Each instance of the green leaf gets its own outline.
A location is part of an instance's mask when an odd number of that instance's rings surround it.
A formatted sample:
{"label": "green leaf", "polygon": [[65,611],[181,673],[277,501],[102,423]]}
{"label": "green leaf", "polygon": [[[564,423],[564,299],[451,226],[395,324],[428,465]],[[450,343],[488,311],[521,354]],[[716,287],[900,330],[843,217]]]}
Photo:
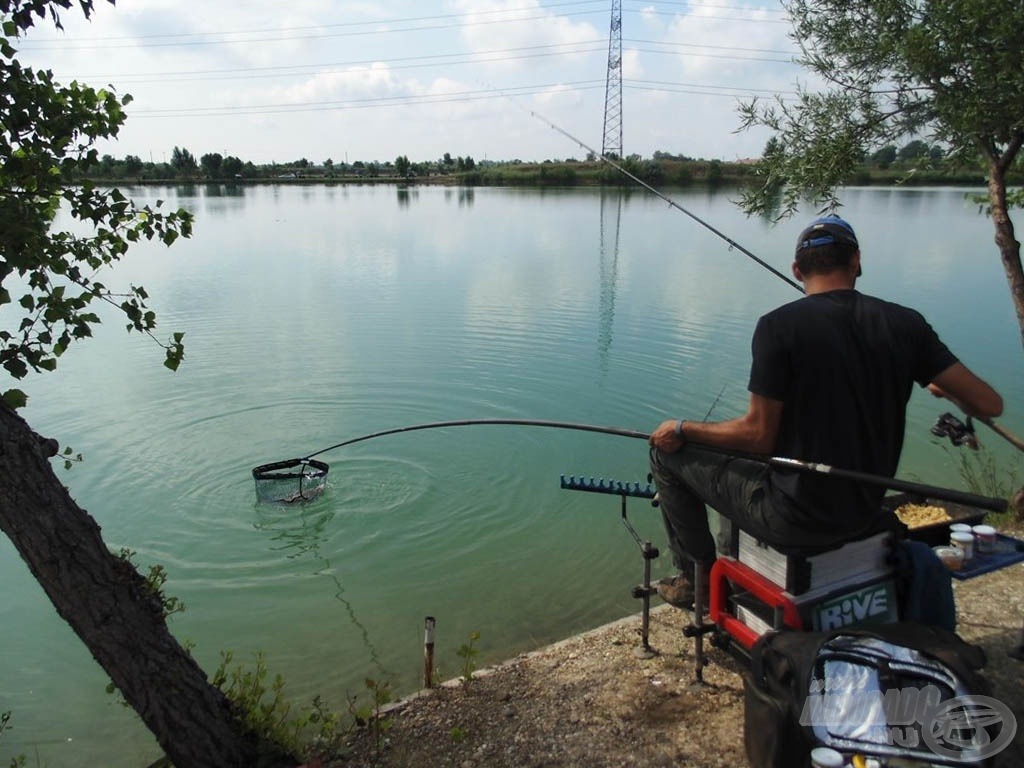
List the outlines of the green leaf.
{"label": "green leaf", "polygon": [[27,404],[28,397],[23,391],[16,389],[9,389],[0,396],[3,400],[10,408],[15,409],[24,408]]}
{"label": "green leaf", "polygon": [[4,360],[3,366],[14,378],[19,379],[24,378],[28,373],[28,367],[23,359],[18,356],[10,357]]}

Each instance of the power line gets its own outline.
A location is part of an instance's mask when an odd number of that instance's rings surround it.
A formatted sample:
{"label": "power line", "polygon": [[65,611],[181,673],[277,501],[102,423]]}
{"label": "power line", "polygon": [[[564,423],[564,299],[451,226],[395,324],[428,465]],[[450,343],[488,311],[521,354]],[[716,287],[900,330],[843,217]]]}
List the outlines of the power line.
{"label": "power line", "polygon": [[[117,77],[122,83],[134,83],[224,79],[244,79],[278,77],[290,75],[329,74],[355,67],[383,64],[392,69],[415,68],[501,62],[528,59],[570,55],[603,51],[604,41],[598,40],[567,44],[574,46],[586,45],[591,47],[582,48],[578,47],[566,48],[566,44],[555,44],[463,53],[438,54],[410,57],[399,57],[387,59],[367,59],[328,63],[259,67],[235,68],[219,70],[200,70],[120,75],[103,74],[99,75],[79,75],[75,79],[96,80]],[[548,52],[529,53],[512,54],[543,50]],[[464,59],[450,61],[444,59]]]}
{"label": "power line", "polygon": [[[596,7],[592,10],[553,14],[548,13],[536,15],[476,21],[468,20],[478,16],[516,12],[508,9],[478,12],[471,14],[454,14],[361,22],[351,22],[279,29],[233,30],[210,33],[186,33],[83,38],[77,39],[73,37],[29,39],[20,40],[18,48],[26,52],[102,50],[137,48],[189,47],[282,42],[403,33],[512,23],[570,17],[593,15],[599,11]],[[739,18],[700,14],[699,19],[761,23],[790,23],[786,20]],[[629,12],[638,14],[675,16],[680,14],[645,8]],[[590,0],[556,3],[543,8],[595,4]],[[422,26],[400,26],[427,21],[443,21],[449,19],[460,20],[450,24],[433,24]],[[224,39],[185,40],[181,38],[217,35]],[[379,28],[351,31],[324,31],[373,26]],[[731,6],[699,6],[745,10]],[[266,37],[232,37],[230,36],[271,35]],[[676,5],[691,7],[687,2]],[[381,30],[382,24],[390,27]]]}
{"label": "power line", "polygon": [[[136,48],[140,47],[149,48],[189,47],[284,42],[405,33],[419,31],[427,31],[511,23],[550,19],[551,15],[537,15],[508,19],[477,21],[465,21],[455,24],[444,24],[343,32],[326,32],[290,35],[278,35],[259,38],[197,40],[161,43],[145,43],[142,47],[135,42],[116,45],[101,41],[96,43],[70,45],[66,42],[59,44],[26,48],[22,45],[24,51],[38,52],[58,50],[65,51],[71,50],[78,51],[100,49],[106,50]],[[563,18],[571,16],[592,15],[592,11],[562,13],[556,18]],[[327,29],[334,25],[325,25],[314,29]],[[218,34],[258,34],[256,33],[230,33],[215,33]],[[379,26],[383,22],[374,22]]]}
{"label": "power line", "polygon": [[[747,95],[754,98],[758,93],[765,94],[779,95],[778,91],[770,91],[763,89],[757,89],[753,90],[749,93],[742,92],[736,93],[729,93],[711,90],[695,90],[692,88],[701,88],[701,86],[675,88],[659,87],[651,87],[640,85],[630,85],[628,90],[660,93],[707,96],[726,97],[735,99]],[[790,97],[782,96],[784,101],[790,100]]]}
{"label": "power line", "polygon": [[[600,52],[604,50],[605,40],[588,40],[565,44],[554,44],[490,50],[471,53],[455,53],[381,59],[366,59],[341,62],[218,69],[170,71],[161,73],[111,74],[76,74],[75,79],[89,81],[116,78],[120,83],[133,84],[152,82],[185,82],[199,80],[259,79],[295,75],[330,74],[356,67],[382,64],[394,69],[422,68],[428,66],[449,66],[510,61]],[[678,54],[690,50],[737,51],[743,53],[787,53],[779,50],[687,43],[625,39],[626,42],[665,46],[681,50],[667,50],[639,47],[629,48],[631,52],[662,54]],[[792,63],[792,59],[765,58],[722,54],[698,53],[702,57],[727,59],[739,61],[759,61],[781,63]]]}
{"label": "power line", "polygon": [[[216,35],[242,35],[317,31],[340,28],[374,26],[385,24],[398,24],[482,16],[514,12],[518,9],[499,9],[488,11],[477,11],[470,14],[448,14],[390,19],[385,18],[368,21],[346,22],[279,28],[262,28],[243,30],[223,30],[213,33],[202,32],[182,33],[163,33],[147,35],[141,35],[86,38],[88,41],[95,42],[154,40]],[[588,5],[595,5],[596,0],[571,0],[566,2],[550,3],[543,8]],[[43,38],[35,42],[45,43],[64,44],[74,37]],[[520,19],[506,19],[502,21],[517,21]]]}
{"label": "power line", "polygon": [[625,42],[648,45],[656,45],[674,47],[721,50],[727,50],[756,53],[773,54],[794,55],[796,51],[790,50],[751,48],[736,46],[729,46],[667,41],[645,40],[626,38]]}
{"label": "power line", "polygon": [[[762,19],[740,18],[725,16],[702,14],[683,14],[687,16],[695,16],[701,19],[707,19],[719,21],[728,21],[751,22],[771,24],[790,24],[789,19]],[[678,14],[668,11],[660,11],[652,8],[649,8],[637,11],[631,11],[631,13],[637,13],[646,16],[677,16]],[[752,11],[755,9],[747,9],[746,10]]]}
{"label": "power line", "polygon": [[[775,95],[781,93],[776,89],[767,89],[748,87],[739,87],[720,85],[707,85],[692,83],[681,83],[666,81],[660,81],[628,79],[625,83],[639,90],[651,90],[663,92],[694,93],[725,96],[748,95],[753,95],[758,93]],[[682,88],[707,89],[699,91],[677,90]],[[664,87],[647,87],[649,86],[666,86]],[[724,91],[731,91],[737,93],[728,93]]]}
{"label": "power line", "polygon": [[[226,117],[232,116],[284,114],[393,107],[428,106],[436,104],[480,101],[499,98],[507,98],[511,95],[524,96],[548,93],[555,87],[570,87],[572,92],[596,90],[605,86],[603,79],[562,83],[537,84],[499,89],[491,88],[435,94],[419,94],[308,102],[295,102],[287,104],[262,104],[230,106],[141,109],[128,108],[132,118]],[[763,89],[743,89],[726,86],[704,86],[692,84],[654,81],[624,80],[624,87],[632,90],[735,98],[745,95],[753,96],[759,93],[777,93]],[[733,92],[716,91],[715,88],[728,89]]]}
{"label": "power line", "polygon": [[[700,53],[698,57],[703,58],[723,59],[737,61],[746,61],[787,64],[794,64],[792,58],[788,59],[747,56],[733,56],[724,54],[708,53]],[[673,55],[678,56],[681,52],[674,51],[647,49],[637,49],[643,52],[656,54]]]}
{"label": "power line", "polygon": [[493,89],[483,89],[468,91],[459,91],[442,94],[372,97],[353,99],[312,102],[296,102],[288,104],[263,104],[232,107],[195,107],[142,110],[129,109],[132,117],[193,117],[262,114],[277,114],[299,112],[328,111],[374,107],[428,105],[432,104],[497,98],[514,91],[518,96],[549,92],[551,88],[570,86],[575,90],[591,90],[605,85],[603,80],[562,83],[543,84],[506,88],[500,93]]}
{"label": "power line", "polygon": [[[775,14],[783,15],[787,13],[785,10],[769,8],[754,8],[747,6],[726,5],[703,2],[698,6],[687,0],[659,0],[658,5],[661,6],[690,7],[688,8],[698,7],[702,9],[729,10]],[[645,0],[634,0],[641,5],[642,9],[649,9],[650,3]]]}

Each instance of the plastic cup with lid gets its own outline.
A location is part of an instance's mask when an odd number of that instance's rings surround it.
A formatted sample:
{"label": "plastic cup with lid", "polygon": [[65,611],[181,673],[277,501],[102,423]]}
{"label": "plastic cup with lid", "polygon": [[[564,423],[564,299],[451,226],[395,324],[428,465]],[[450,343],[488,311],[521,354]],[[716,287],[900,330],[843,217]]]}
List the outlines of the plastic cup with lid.
{"label": "plastic cup with lid", "polygon": [[950,541],[951,546],[961,549],[963,552],[965,562],[971,560],[974,554],[974,535],[970,532],[951,532]]}
{"label": "plastic cup with lid", "polygon": [[975,547],[978,553],[992,553],[995,549],[997,532],[993,526],[981,524],[973,526],[972,531],[975,541]]}

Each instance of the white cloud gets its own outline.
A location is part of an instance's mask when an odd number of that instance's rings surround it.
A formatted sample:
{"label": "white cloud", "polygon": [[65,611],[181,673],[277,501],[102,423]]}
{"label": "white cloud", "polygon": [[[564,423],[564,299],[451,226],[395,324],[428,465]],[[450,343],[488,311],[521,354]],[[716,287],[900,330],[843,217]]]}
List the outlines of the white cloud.
{"label": "white cloud", "polygon": [[353,68],[343,71],[317,74],[299,84],[285,87],[278,90],[279,97],[274,100],[284,103],[300,104],[321,102],[372,95],[377,96],[393,92],[398,85],[393,72],[384,63],[376,63],[368,67]]}
{"label": "white cloud", "polygon": [[[66,34],[40,27],[22,46],[25,63],[53,68],[58,79],[80,78],[136,97],[119,141],[100,150],[157,159],[179,145],[197,153],[224,152],[257,162],[302,158],[388,159],[404,153],[414,160],[435,158],[446,152],[479,158],[539,160],[581,154],[572,142],[514,106],[503,94],[532,107],[587,144],[601,143],[609,20],[607,7],[522,0],[394,0],[387,2],[313,0],[234,2],[215,0],[185,6],[178,0],[120,0],[115,8],[101,2],[90,24],[76,11],[65,11]],[[781,6],[735,0],[664,6],[651,3],[638,12],[623,9],[624,142],[628,151],[648,156],[658,148],[704,157],[745,157],[760,152],[764,137],[736,134],[735,94],[792,89],[800,69],[780,62],[792,48]],[[304,111],[280,112],[281,105],[309,104]],[[215,118],[200,111],[217,108]]]}
{"label": "white cloud", "polygon": [[[464,15],[461,24],[461,36],[468,49],[477,52],[547,46],[572,46],[602,40],[608,33],[599,33],[590,22],[578,22],[545,9],[538,0],[453,0],[449,4],[454,11]],[[497,64],[502,67],[515,68],[524,66],[519,60],[507,58]]]}

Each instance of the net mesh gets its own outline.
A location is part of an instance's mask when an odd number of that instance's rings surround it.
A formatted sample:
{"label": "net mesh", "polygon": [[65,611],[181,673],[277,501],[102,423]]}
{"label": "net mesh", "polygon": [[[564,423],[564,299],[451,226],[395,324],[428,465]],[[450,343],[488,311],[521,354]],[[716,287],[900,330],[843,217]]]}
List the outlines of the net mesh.
{"label": "net mesh", "polygon": [[252,470],[257,498],[261,502],[276,502],[291,503],[309,500],[318,497],[325,489],[329,467],[325,462],[309,459],[292,459],[259,466]]}

